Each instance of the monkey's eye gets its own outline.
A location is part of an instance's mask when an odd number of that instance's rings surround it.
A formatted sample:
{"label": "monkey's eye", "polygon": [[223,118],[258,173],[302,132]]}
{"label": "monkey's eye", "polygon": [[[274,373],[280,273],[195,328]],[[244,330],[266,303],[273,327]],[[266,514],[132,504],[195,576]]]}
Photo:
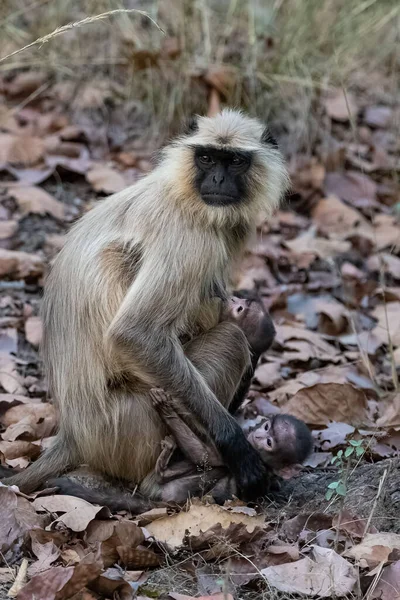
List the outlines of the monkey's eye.
{"label": "monkey's eye", "polygon": [[203,155],[199,156],[199,160],[204,164],[212,164],[213,160],[212,160],[211,156],[204,154],[206,155]]}
{"label": "monkey's eye", "polygon": [[239,156],[234,156],[231,161],[232,165],[236,166],[240,166],[245,162],[243,158]]}
{"label": "monkey's eye", "polygon": [[268,447],[271,448],[272,448],[273,445],[272,440],[271,438],[267,438],[266,442]]}
{"label": "monkey's eye", "polygon": [[265,431],[269,431],[270,427],[270,421],[267,420],[265,423],[264,427]]}

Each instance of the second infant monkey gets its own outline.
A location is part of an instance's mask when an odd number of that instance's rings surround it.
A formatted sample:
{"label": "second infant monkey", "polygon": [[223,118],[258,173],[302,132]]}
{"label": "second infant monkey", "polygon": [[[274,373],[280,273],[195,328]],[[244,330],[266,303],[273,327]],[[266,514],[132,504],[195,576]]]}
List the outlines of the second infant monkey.
{"label": "second infant monkey", "polygon": [[[150,392],[155,408],[172,435],[164,439],[162,451],[156,466],[156,471],[160,488],[160,500],[164,502],[184,502],[188,497],[210,492],[217,499],[224,500],[237,493],[235,481],[226,468],[220,455],[211,439],[202,439],[185,420],[187,416],[178,403],[161,389],[155,389]],[[302,463],[310,454],[313,444],[311,434],[305,423],[290,415],[279,414],[263,418],[247,433],[247,439],[259,453],[264,463],[277,475],[285,479],[289,479],[298,473]]]}

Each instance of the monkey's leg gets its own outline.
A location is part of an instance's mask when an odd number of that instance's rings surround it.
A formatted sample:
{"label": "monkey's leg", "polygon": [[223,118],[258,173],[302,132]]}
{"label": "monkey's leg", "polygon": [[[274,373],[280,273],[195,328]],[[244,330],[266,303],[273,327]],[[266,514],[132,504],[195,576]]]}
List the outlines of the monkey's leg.
{"label": "monkey's leg", "polygon": [[90,480],[87,484],[79,482],[68,476],[51,479],[48,482],[49,487],[57,487],[59,493],[81,498],[88,502],[109,507],[113,511],[127,510],[134,514],[138,514],[156,507],[165,506],[163,502],[156,502],[144,497],[143,495],[137,492],[133,494],[126,491],[117,486],[108,486],[104,485],[103,488],[92,488]]}
{"label": "monkey's leg", "polygon": [[154,406],[169,430],[173,435],[178,446],[184,455],[192,465],[202,465],[206,463],[210,466],[215,467],[223,466],[221,457],[211,442],[208,444],[202,441],[180,416],[172,398],[161,389],[151,389],[150,394]]}
{"label": "monkey's leg", "polygon": [[185,502],[188,498],[206,494],[213,490],[220,480],[226,478],[226,469],[217,467],[190,475],[176,479],[160,486],[161,494],[161,498],[163,502],[176,502],[180,503]]}

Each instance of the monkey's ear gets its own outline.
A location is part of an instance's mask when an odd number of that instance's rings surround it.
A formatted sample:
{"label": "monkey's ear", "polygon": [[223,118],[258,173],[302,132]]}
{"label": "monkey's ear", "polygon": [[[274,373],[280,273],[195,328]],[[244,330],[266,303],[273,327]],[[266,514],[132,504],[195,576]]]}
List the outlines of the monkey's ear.
{"label": "monkey's ear", "polygon": [[267,145],[271,146],[274,148],[279,149],[278,143],[274,137],[270,132],[268,128],[265,128],[262,134],[261,139],[261,143]]}
{"label": "monkey's ear", "polygon": [[187,120],[186,125],[184,128],[184,133],[185,135],[189,135],[194,133],[198,131],[199,127],[198,123],[197,116],[192,116]]}

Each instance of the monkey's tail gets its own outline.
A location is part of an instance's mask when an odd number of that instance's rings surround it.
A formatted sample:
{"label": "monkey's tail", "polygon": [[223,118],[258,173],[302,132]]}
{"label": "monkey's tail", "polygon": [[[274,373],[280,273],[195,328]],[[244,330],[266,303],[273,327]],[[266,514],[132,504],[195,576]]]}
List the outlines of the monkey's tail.
{"label": "monkey's tail", "polygon": [[28,494],[43,486],[49,479],[60,475],[67,470],[76,466],[72,459],[72,454],[67,445],[61,438],[57,438],[52,446],[46,450],[38,459],[27,468],[20,472],[11,476],[5,475],[4,482],[8,485],[17,485],[21,491]]}
{"label": "monkey's tail", "polygon": [[90,488],[81,483],[72,480],[66,476],[49,480],[49,486],[59,488],[59,493],[69,495],[83,499],[91,503],[106,506],[112,511],[126,510],[134,514],[139,514],[156,507],[165,507],[167,504],[150,500],[139,493],[131,494],[115,488],[113,488],[108,491],[103,489],[101,490]]}

